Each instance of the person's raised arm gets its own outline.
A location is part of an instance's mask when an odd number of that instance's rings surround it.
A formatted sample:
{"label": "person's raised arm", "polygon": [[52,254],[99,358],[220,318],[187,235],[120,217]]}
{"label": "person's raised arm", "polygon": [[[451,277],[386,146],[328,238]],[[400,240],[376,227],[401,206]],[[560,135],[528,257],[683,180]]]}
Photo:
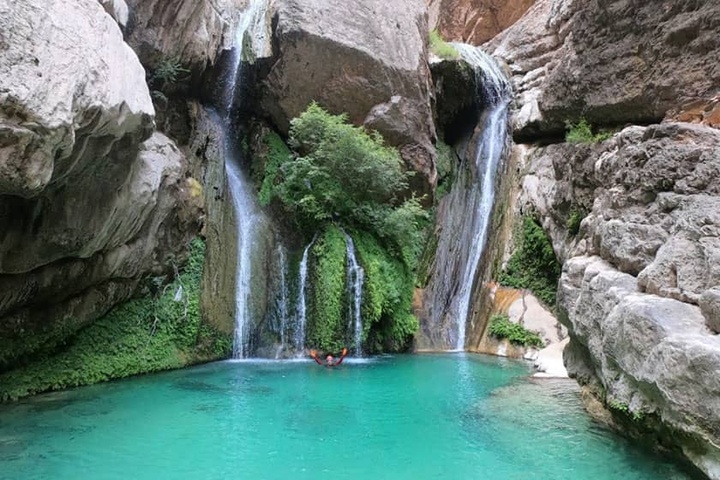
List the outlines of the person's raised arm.
{"label": "person's raised arm", "polygon": [[335,366],[339,366],[343,361],[346,356],[347,356],[348,350],[347,348],[343,348],[341,357],[339,359],[334,365]]}
{"label": "person's raised arm", "polygon": [[314,359],[317,364],[322,366],[323,364],[319,358],[317,357],[317,353],[314,349],[310,351],[310,356]]}

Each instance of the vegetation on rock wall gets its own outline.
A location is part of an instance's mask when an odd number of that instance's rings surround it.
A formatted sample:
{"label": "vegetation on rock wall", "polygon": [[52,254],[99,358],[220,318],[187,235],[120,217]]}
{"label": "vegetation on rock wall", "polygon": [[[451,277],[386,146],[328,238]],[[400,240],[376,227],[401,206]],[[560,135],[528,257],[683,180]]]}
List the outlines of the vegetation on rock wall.
{"label": "vegetation on rock wall", "polygon": [[556,300],[557,284],[561,271],[561,266],[555,256],[551,241],[536,220],[527,215],[523,220],[519,231],[516,235],[516,248],[504,270],[501,274],[499,280],[502,285],[515,288],[528,289],[534,293],[538,298],[551,307],[555,305]]}
{"label": "vegetation on rock wall", "polygon": [[608,139],[613,136],[613,132],[605,131],[597,133],[593,133],[591,125],[583,118],[579,122],[574,124],[569,122],[566,123],[567,132],[566,133],[566,141],[569,143],[597,143]]}
{"label": "vegetation on rock wall", "polygon": [[90,384],[150,372],[178,368],[194,363],[226,357],[232,346],[232,339],[227,335],[219,333],[201,320],[199,301],[201,279],[205,250],[204,242],[197,238],[191,245],[191,256],[185,268],[173,282],[161,288],[156,296],[149,295],[133,299],[116,307],[108,314],[69,339],[59,352],[48,352],[26,365],[0,376],[0,400],[14,399],[40,392]]}
{"label": "vegetation on rock wall", "polygon": [[499,314],[495,314],[490,318],[489,329],[490,336],[500,339],[506,339],[513,344],[526,347],[533,347],[540,348],[544,347],[544,343],[537,332],[529,331],[523,326],[519,324],[511,322],[507,315]]}
{"label": "vegetation on rock wall", "polygon": [[429,34],[429,42],[432,53],[445,60],[453,60],[459,58],[459,54],[453,46],[445,41],[437,30],[432,30]]}
{"label": "vegetation on rock wall", "polygon": [[336,226],[330,226],[320,234],[312,248],[311,281],[311,297],[308,307],[308,314],[306,343],[314,348],[329,352],[338,352],[346,344],[345,329],[346,312],[344,295],[346,287],[345,283],[346,271],[346,245],[343,233]]}
{"label": "vegetation on rock wall", "polygon": [[352,235],[355,243],[359,258],[365,272],[365,278],[362,313],[367,350],[372,352],[391,351],[403,351],[409,349],[409,343],[419,326],[418,320],[412,313],[412,301],[414,290],[414,274],[404,263],[388,254],[374,237],[364,232],[359,232]]}
{"label": "vegetation on rock wall", "polygon": [[410,314],[414,270],[424,241],[429,215],[417,198],[408,194],[408,181],[412,173],[407,171],[397,150],[385,145],[380,135],[349,124],[345,115],[331,115],[316,104],[311,104],[305,112],[291,122],[289,149],[276,134],[267,135],[264,140],[268,148],[262,165],[260,195],[262,203],[278,202],[282,209],[307,236],[321,232],[312,250],[311,275],[313,296],[309,311],[307,343],[321,350],[336,351],[348,341],[347,320],[345,239],[340,229],[350,232],[356,241],[361,264],[366,271],[366,287],[363,302],[366,330],[364,336],[372,339],[372,349],[403,350],[417,327],[417,320]]}
{"label": "vegetation on rock wall", "polygon": [[575,236],[579,233],[581,224],[583,219],[587,216],[588,212],[581,207],[576,207],[571,210],[567,222],[567,227],[569,235]]}

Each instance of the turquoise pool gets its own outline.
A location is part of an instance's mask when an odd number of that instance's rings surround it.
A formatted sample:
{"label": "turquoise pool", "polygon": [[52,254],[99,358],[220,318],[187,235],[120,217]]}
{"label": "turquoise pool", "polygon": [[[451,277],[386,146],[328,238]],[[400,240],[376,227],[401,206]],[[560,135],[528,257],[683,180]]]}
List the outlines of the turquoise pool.
{"label": "turquoise pool", "polygon": [[329,369],[307,362],[226,362],[42,396],[20,403],[0,407],[0,479],[286,479],[518,479],[596,480],[689,479],[673,464],[648,454],[594,424],[582,411],[576,387],[572,381],[529,380],[525,363],[468,355],[423,355],[380,358]]}

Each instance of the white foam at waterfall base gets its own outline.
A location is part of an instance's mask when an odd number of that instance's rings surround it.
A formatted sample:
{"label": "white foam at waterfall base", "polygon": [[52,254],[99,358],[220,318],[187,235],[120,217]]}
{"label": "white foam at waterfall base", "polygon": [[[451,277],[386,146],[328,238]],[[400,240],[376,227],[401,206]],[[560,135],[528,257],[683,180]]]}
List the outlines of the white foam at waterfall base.
{"label": "white foam at waterfall base", "polygon": [[[250,308],[251,292],[252,258],[259,226],[265,219],[253,195],[251,186],[240,167],[240,156],[231,139],[232,135],[229,131],[230,123],[230,115],[234,99],[243,86],[238,83],[245,47],[257,48],[265,39],[265,28],[263,24],[267,7],[267,0],[251,0],[249,6],[242,15],[237,31],[231,66],[225,85],[222,102],[225,108],[225,147],[226,157],[225,161],[228,183],[233,203],[237,227],[237,258],[235,304],[235,326],[233,352],[233,358],[245,358],[249,353],[248,330],[251,324],[251,313]],[[245,42],[248,35],[255,39],[251,42]]]}
{"label": "white foam at waterfall base", "polygon": [[364,271],[357,260],[356,256],[354,243],[351,237],[345,233],[347,257],[347,292],[351,299],[349,303],[348,322],[349,320],[348,330],[352,329],[354,333],[354,353],[356,357],[362,356],[362,340],[363,328],[361,312],[362,291],[364,280]]}
{"label": "white foam at waterfall base", "polygon": [[473,288],[486,244],[494,204],[496,175],[502,160],[508,133],[507,128],[508,107],[511,96],[511,91],[508,80],[494,59],[476,47],[457,43],[453,45],[465,61],[473,67],[479,87],[477,93],[488,106],[483,115],[483,129],[476,146],[474,163],[477,182],[480,189],[480,200],[473,212],[469,212],[471,225],[475,226],[468,259],[465,265],[460,291],[454,299],[452,312],[456,318],[457,330],[455,349],[460,351],[465,349],[466,327],[471,307]]}

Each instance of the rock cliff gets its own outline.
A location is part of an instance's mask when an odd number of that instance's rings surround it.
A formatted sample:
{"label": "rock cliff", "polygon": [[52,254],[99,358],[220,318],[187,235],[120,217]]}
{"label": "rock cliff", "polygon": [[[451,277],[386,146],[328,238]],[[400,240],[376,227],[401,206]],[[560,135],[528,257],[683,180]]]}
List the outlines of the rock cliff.
{"label": "rock cliff", "polygon": [[711,99],[717,92],[717,86],[720,82],[720,69],[712,54],[720,49],[720,41],[716,34],[720,21],[720,10],[715,2],[696,2],[691,0],[647,2],[641,5],[629,0],[614,0],[609,2],[569,0],[538,0],[523,18],[487,44],[488,51],[506,61],[514,77],[518,92],[518,114],[515,118],[516,134],[534,136],[541,132],[562,131],[566,121],[584,117],[593,124],[619,126],[629,123],[647,124],[662,120],[667,113],[694,101]]}
{"label": "rock cliff", "polygon": [[142,66],[132,49],[124,42],[120,28],[99,2],[89,0],[57,1],[0,2],[0,159],[0,339],[0,370],[6,370],[18,360],[40,350],[53,348],[130,296],[142,275],[163,273],[184,259],[188,242],[199,230],[202,204],[188,173],[191,163],[170,138],[154,131],[154,111]]}

